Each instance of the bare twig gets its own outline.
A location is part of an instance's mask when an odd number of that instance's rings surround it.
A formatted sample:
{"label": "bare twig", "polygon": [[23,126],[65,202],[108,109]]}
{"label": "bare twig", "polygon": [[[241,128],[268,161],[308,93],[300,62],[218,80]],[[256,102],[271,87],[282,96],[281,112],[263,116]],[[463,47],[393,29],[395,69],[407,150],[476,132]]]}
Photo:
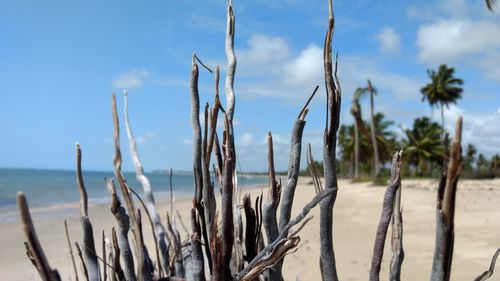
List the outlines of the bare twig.
{"label": "bare twig", "polygon": [[[324,63],[325,85],[327,97],[327,108],[323,150],[324,166],[325,190],[338,188],[336,170],[336,136],[339,125],[341,98],[341,91],[337,73],[337,59],[335,66],[335,80],[332,73],[332,40],[334,29],[334,20],[332,0],[329,0],[329,14],[328,27],[324,44]],[[332,195],[328,197],[321,203],[320,220],[320,260],[323,280],[336,281],[338,280],[333,243],[333,207],[335,203],[337,192],[333,191]]]}
{"label": "bare twig", "polygon": [[500,248],[498,248],[495,252],[490,263],[490,266],[488,270],[484,272],[480,275],[473,280],[475,281],[483,281],[488,279],[493,275],[496,262],[497,259],[499,254],[500,254]]}
{"label": "bare twig", "polygon": [[307,160],[308,166],[315,189],[316,193],[319,193],[323,188],[321,181],[314,166],[314,160],[312,156],[312,149],[310,143],[308,143],[307,156]]}
{"label": "bare twig", "polygon": [[381,218],[380,219],[376,234],[369,280],[372,281],[378,281],[386,237],[388,227],[392,216],[396,191],[400,188],[401,184],[400,172],[402,151],[398,151],[393,155],[391,174],[391,180],[384,196]]}
{"label": "bare twig", "polygon": [[75,246],[77,250],[78,255],[80,258],[82,264],[82,268],[84,275],[86,281],[89,281],[88,271],[87,270],[84,258],[80,247],[78,243],[76,242],[75,241]]}
{"label": "bare twig", "polygon": [[197,217],[195,207],[191,211],[191,224],[193,233],[191,236],[192,261],[192,269],[193,281],[205,281],[204,263],[203,254],[201,244],[201,233],[200,224]]}
{"label": "bare twig", "polygon": [[137,221],[136,210],[125,180],[121,170],[122,159],[121,155],[120,144],[119,122],[116,104],[116,97],[113,93],[112,100],[112,110],[114,130],[114,141],[115,153],[113,161],[115,178],[117,179],[126,204],[128,214],[133,227],[132,229],[136,243],[135,252],[138,263],[138,273],[137,275],[139,280],[148,279],[148,273],[142,272],[147,259],[144,253],[144,248],[142,244],[140,244],[141,239],[141,235]]}
{"label": "bare twig", "polygon": [[443,171],[439,185],[436,206],[436,236],[435,249],[431,277],[431,281],[448,281],[450,278],[451,267],[453,255],[454,239],[454,224],[455,202],[456,192],[461,162],[461,144],[462,122],[462,117],[459,117],[456,124],[455,133],[449,156],[449,162],[443,166]]}
{"label": "bare twig", "polygon": [[77,184],[80,194],[81,221],[83,232],[83,251],[89,278],[90,281],[100,281],[99,274],[99,268],[97,260],[95,253],[95,242],[94,242],[92,225],[89,218],[88,213],[88,202],[86,190],[84,185],[81,167],[81,151],[80,146],[77,142],[76,147],[76,161],[77,167],[76,172]]}
{"label": "bare twig", "polygon": [[[130,226],[130,222],[129,217],[126,213],[125,209],[121,205],[120,200],[116,193],[116,189],[114,183],[112,179],[107,179],[106,183],[110,191],[112,196],[111,213],[115,216],[118,226],[118,239],[113,227],[113,241],[115,252],[115,266],[116,270],[121,269],[120,262],[120,252],[123,259],[125,271],[122,273],[126,280],[136,281],[136,276],[134,270],[134,260],[132,256],[132,253],[128,239],[128,234]],[[120,280],[120,274],[118,273],[118,277]]]}
{"label": "bare twig", "polygon": [[[325,189],[316,195],[302,210],[296,217],[289,221],[289,222],[283,229],[277,239],[268,245],[262,250],[258,253],[256,257],[241,271],[237,275],[234,279],[236,280],[240,280],[249,273],[252,269],[260,260],[271,252],[275,248],[278,243],[282,243],[282,239],[286,239],[288,231],[294,226],[301,222],[314,207],[321,201],[332,194],[336,189]],[[278,262],[280,258],[274,262]]]}
{"label": "bare twig", "polygon": [[[163,268],[167,267],[169,258],[168,253],[168,247],[165,240],[165,230],[163,225],[162,225],[160,217],[155,205],[155,201],[153,191],[149,179],[145,176],[138,152],[137,146],[130,123],[128,111],[128,95],[125,90],[124,97],[124,103],[125,125],[129,143],[130,155],[135,168],[137,181],[142,185],[144,192],[145,199],[147,204],[144,208],[147,210],[148,216],[152,221],[153,225],[153,233],[156,233],[155,238],[155,248],[157,259],[160,278],[163,274]],[[161,253],[161,259],[159,252]]]}
{"label": "bare twig", "polygon": [[69,251],[73,267],[75,276],[75,280],[78,281],[78,273],[76,265],[70,239],[69,234],[67,223],[67,222],[65,219],[64,222],[65,232],[68,244]]}
{"label": "bare twig", "polygon": [[21,192],[17,192],[17,203],[19,210],[22,227],[25,234],[28,246],[27,251],[32,254],[28,256],[35,266],[41,277],[43,281],[57,281],[61,280],[59,274],[56,270],[52,270],[50,266],[42,248],[39,242],[32,220],[30,213],[28,204],[25,195]]}
{"label": "bare twig", "polygon": [[396,191],[392,221],[392,231],[391,240],[392,256],[390,264],[390,281],[400,281],[401,269],[402,264],[404,259],[403,238],[403,222],[401,205],[401,198],[402,186]]}
{"label": "bare twig", "polygon": [[[114,252],[114,275],[119,281],[126,280],[135,280],[135,275],[133,275],[133,267],[131,268],[126,268],[129,273],[133,278],[131,279],[126,278],[120,263],[120,248],[116,232],[114,226],[112,229],[112,237]],[[125,256],[128,254],[122,254],[122,255],[123,256],[125,261]],[[129,255],[130,253],[130,249],[129,247],[128,253]],[[130,272],[132,272],[132,276],[131,274]]]}

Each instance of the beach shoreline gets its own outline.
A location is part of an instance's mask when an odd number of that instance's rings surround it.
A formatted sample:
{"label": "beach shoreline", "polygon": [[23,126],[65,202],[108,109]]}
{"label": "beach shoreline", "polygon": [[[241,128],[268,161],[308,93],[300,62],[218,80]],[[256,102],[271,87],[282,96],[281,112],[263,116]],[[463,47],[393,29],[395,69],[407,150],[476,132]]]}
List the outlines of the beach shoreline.
{"label": "beach shoreline", "polygon": [[[458,185],[455,230],[455,252],[452,269],[452,280],[471,280],[486,269],[494,252],[500,245],[500,179],[493,180],[460,180]],[[372,186],[369,182],[355,183],[345,180],[340,180],[337,200],[334,210],[334,240],[339,276],[342,280],[367,280],[368,273],[373,247],[373,240],[378,222],[385,188]],[[402,267],[402,275],[405,280],[420,280],[429,278],[434,246],[435,210],[437,180],[425,179],[403,180],[402,201],[404,228],[403,246],[405,251],[405,260]],[[68,256],[68,248],[64,231],[64,218],[68,221],[70,236],[72,241],[81,241],[81,228],[78,208],[71,208],[64,216],[41,216],[36,212],[32,214],[36,230],[51,266],[58,269],[63,280],[74,279]],[[320,280],[319,271],[319,207],[310,212],[313,218],[299,234],[301,241],[297,252],[286,257],[284,265],[285,280],[295,280],[297,276],[302,280]],[[26,256],[23,244],[24,235],[18,222],[0,222],[0,232],[2,236],[0,240],[0,269],[4,274],[4,280],[35,280],[35,270]],[[89,216],[93,225],[97,251],[100,251],[100,234],[103,229],[108,237],[112,228],[116,223],[106,204],[90,205]],[[314,189],[308,177],[299,178],[293,209],[292,217],[314,196]],[[183,197],[176,196],[175,207],[179,212],[185,225],[189,227],[189,212],[192,205],[190,195]],[[157,198],[157,204],[162,220],[170,208],[169,197]],[[388,262],[390,258],[390,243],[386,243],[381,275],[381,280],[388,276]],[[242,191],[250,193],[252,200],[263,191],[265,200],[267,196],[267,188],[255,187]],[[150,225],[144,225],[144,231],[148,246],[152,245]],[[180,228],[182,240],[188,235]]]}

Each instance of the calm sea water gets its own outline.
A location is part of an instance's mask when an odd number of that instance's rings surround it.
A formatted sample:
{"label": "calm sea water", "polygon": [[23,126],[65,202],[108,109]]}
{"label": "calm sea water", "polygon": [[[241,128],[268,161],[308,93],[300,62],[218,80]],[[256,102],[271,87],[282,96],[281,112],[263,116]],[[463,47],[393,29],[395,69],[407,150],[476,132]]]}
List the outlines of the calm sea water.
{"label": "calm sea water", "polygon": [[[23,191],[26,195],[31,209],[40,210],[54,210],[71,207],[78,206],[79,198],[79,193],[76,183],[75,171],[47,170],[17,169],[0,169],[0,221],[12,216],[16,211],[16,192]],[[106,187],[104,179],[107,177],[114,177],[113,172],[83,172],[84,181],[90,203],[105,203],[110,202],[110,195]],[[175,196],[189,196],[194,193],[193,178],[191,174],[174,174],[172,178],[173,191]],[[169,195],[169,174],[154,174],[145,174],[149,179],[156,198]],[[267,177],[257,176],[243,176],[238,178],[240,187],[246,187],[267,184]],[[142,194],[142,186],[136,181],[134,173],[125,173],[124,175],[129,185],[140,194]]]}

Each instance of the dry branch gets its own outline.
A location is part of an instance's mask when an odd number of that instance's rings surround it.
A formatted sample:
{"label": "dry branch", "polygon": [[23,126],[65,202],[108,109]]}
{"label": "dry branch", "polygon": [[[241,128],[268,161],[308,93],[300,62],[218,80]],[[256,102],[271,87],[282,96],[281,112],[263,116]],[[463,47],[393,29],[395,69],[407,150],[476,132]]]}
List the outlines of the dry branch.
{"label": "dry branch", "polygon": [[392,257],[390,263],[390,274],[389,279],[392,281],[400,281],[401,269],[402,264],[404,259],[403,238],[403,223],[401,203],[401,195],[402,189],[401,187],[396,191],[392,221],[392,230],[391,239]]}
{"label": "dry branch", "polygon": [[[155,201],[152,188],[148,179],[144,174],[143,167],[139,157],[136,143],[130,124],[128,110],[128,95],[125,90],[124,99],[124,103],[125,125],[129,143],[130,154],[135,168],[137,181],[141,183],[144,191],[144,196],[146,200],[147,212],[154,225],[155,240],[156,240],[155,250],[157,254],[159,273],[160,277],[162,276],[163,268],[167,268],[168,265],[169,255],[168,247],[166,243],[164,226],[162,225],[160,217],[155,205]],[[159,251],[161,254],[161,260],[158,254]]]}
{"label": "dry branch", "polygon": [[87,193],[84,185],[81,167],[81,151],[80,146],[77,142],[76,147],[76,161],[77,167],[76,172],[77,186],[79,190],[80,194],[80,209],[81,221],[83,232],[83,252],[85,260],[89,281],[100,281],[99,272],[99,268],[96,255],[94,238],[93,237],[93,229],[88,214],[88,204]]}
{"label": "dry branch", "polygon": [[117,270],[121,268],[120,263],[120,252],[123,259],[125,271],[122,273],[127,280],[134,281],[136,280],[136,276],[134,270],[134,261],[132,253],[128,239],[128,234],[130,227],[130,221],[128,216],[125,210],[122,206],[119,198],[116,193],[116,189],[114,183],[112,179],[107,179],[106,182],[112,196],[111,211],[115,218],[117,222],[118,226],[118,238],[113,227],[113,241],[115,252],[115,267]]}
{"label": "dry branch", "polygon": [[493,275],[496,262],[497,259],[499,254],[500,254],[500,248],[498,248],[495,252],[490,263],[490,266],[488,270],[484,272],[480,275],[473,280],[475,281],[483,281],[488,279]]}
{"label": "dry branch", "polygon": [[[277,239],[268,245],[262,250],[258,253],[256,257],[241,271],[237,275],[234,279],[236,280],[240,280],[250,272],[258,262],[272,251],[276,246],[281,241],[287,237],[286,233],[294,226],[301,222],[307,215],[318,203],[326,198],[332,194],[337,189],[328,189],[322,191],[315,196],[302,210],[299,214],[290,221],[283,229]],[[279,261],[282,257],[282,256],[275,260],[273,264]]]}
{"label": "dry branch", "polygon": [[66,219],[65,221],[64,219],[65,232],[68,244],[69,251],[75,275],[75,280],[78,281],[78,273],[76,265],[70,239],[69,234],[67,223]]}
{"label": "dry branch", "polygon": [[191,225],[193,233],[191,236],[192,270],[192,275],[193,281],[205,281],[204,263],[202,247],[201,246],[201,233],[200,224],[196,213],[196,209],[194,207],[191,211]]}
{"label": "dry branch", "polygon": [[341,98],[341,91],[339,81],[337,74],[337,68],[338,56],[335,65],[335,79],[332,73],[332,40],[334,28],[334,20],[332,0],[329,0],[329,16],[328,27],[324,44],[324,63],[325,85],[327,97],[327,108],[323,150],[325,187],[326,190],[333,189],[332,195],[321,202],[320,221],[320,262],[323,280],[334,281],[338,280],[333,243],[333,209],[337,194],[336,190],[338,186],[336,171],[336,136],[339,126]]}
{"label": "dry branch", "polygon": [[61,279],[57,270],[52,270],[50,266],[42,248],[39,242],[37,234],[33,224],[27,201],[25,195],[21,192],[17,192],[17,203],[19,210],[22,227],[26,237],[28,247],[27,249],[31,255],[30,259],[34,264],[41,277],[43,281],[57,281],[61,280]]}
{"label": "dry branch", "polygon": [[398,151],[393,156],[391,172],[391,179],[389,185],[386,190],[383,203],[382,212],[376,234],[372,260],[369,279],[371,281],[378,281],[383,254],[387,231],[393,212],[395,196],[398,189],[400,189],[401,183],[400,172],[402,151]]}
{"label": "dry branch", "polygon": [[443,171],[439,185],[436,206],[436,236],[435,247],[431,277],[431,281],[448,281],[450,277],[454,243],[454,224],[455,202],[456,192],[461,162],[461,144],[462,122],[462,117],[458,117],[456,125],[455,134],[449,155],[444,156],[449,158],[448,164],[443,166]]}
{"label": "dry branch", "polygon": [[[112,237],[114,252],[114,275],[117,279],[121,281],[124,280],[135,280],[135,275],[133,271],[133,259],[132,262],[132,267],[126,267],[126,268],[129,272],[129,276],[132,276],[132,278],[126,278],[125,274],[121,266],[120,259],[120,252],[121,252],[116,232],[114,226],[112,229]],[[122,256],[125,261],[125,255],[122,254]],[[130,249],[129,248],[128,253],[130,253]],[[128,240],[127,243],[128,245]]]}
{"label": "dry branch", "polygon": [[139,280],[145,280],[149,279],[148,273],[143,271],[147,258],[144,252],[145,247],[141,243],[142,240],[137,219],[136,210],[124,177],[121,170],[122,160],[120,146],[119,121],[117,112],[116,97],[113,93],[112,100],[112,110],[114,130],[114,141],[115,153],[113,161],[115,178],[116,178],[118,182],[125,201],[132,228],[134,239],[136,243],[135,248],[136,258],[138,262],[138,272],[137,276]]}
{"label": "dry branch", "polygon": [[78,255],[82,264],[82,270],[84,274],[85,280],[88,281],[89,281],[88,271],[87,270],[84,258],[80,247],[78,243],[76,242],[75,241],[75,246],[77,250]]}

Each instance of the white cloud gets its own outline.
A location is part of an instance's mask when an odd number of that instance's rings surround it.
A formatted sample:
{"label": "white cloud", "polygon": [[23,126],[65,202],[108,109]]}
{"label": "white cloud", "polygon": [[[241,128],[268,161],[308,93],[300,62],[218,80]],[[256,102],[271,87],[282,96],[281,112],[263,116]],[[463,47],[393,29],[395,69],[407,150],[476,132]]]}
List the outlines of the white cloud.
{"label": "white cloud", "polygon": [[[290,101],[304,101],[316,85],[320,85],[320,95],[324,95],[323,52],[322,47],[311,44],[294,55],[284,39],[260,35],[252,37],[247,48],[239,51],[244,55],[240,56],[241,69],[251,69],[250,73],[246,72],[246,81],[242,79],[236,86],[238,93],[246,97],[278,97]],[[365,84],[367,78],[372,79],[382,92],[389,94],[398,100],[419,97],[418,89],[422,86],[422,81],[393,72],[388,72],[381,68],[379,64],[375,59],[363,56],[341,55],[339,59],[339,75],[344,94],[351,94],[356,88]],[[272,51],[262,49],[262,46],[271,46]]]}
{"label": "white cloud", "polygon": [[119,76],[112,81],[112,84],[114,88],[121,89],[125,89],[140,88],[143,84],[144,80],[149,77],[149,73],[148,71],[143,69],[144,70],[133,70]]}
{"label": "white cloud", "polygon": [[500,24],[489,21],[473,21],[468,18],[463,20],[441,20],[434,23],[425,24],[420,27],[417,33],[417,46],[420,48],[418,56],[419,60],[425,63],[448,62],[452,62],[463,58],[470,55],[480,54],[486,52],[500,49],[500,36],[496,36],[500,33]]}
{"label": "white cloud", "polygon": [[497,52],[491,52],[486,55],[479,63],[479,67],[483,69],[485,73],[485,76],[489,79],[497,81],[500,81],[500,50]]}
{"label": "white cloud", "polygon": [[445,110],[445,126],[448,131],[454,132],[455,123],[458,116],[463,116],[463,140],[462,142],[464,147],[468,143],[472,143],[483,153],[489,156],[500,152],[500,108],[493,112],[470,112],[453,105],[447,110]]}
{"label": "white cloud", "polygon": [[393,28],[387,27],[380,32],[375,37],[378,42],[379,40],[380,46],[380,50],[385,53],[395,53],[399,52],[401,44],[401,40],[399,35]]}
{"label": "white cloud", "polygon": [[248,146],[254,144],[254,138],[252,133],[248,132],[244,132],[236,141],[236,143],[240,146]]}
{"label": "white cloud", "polygon": [[137,144],[144,144],[150,140],[156,138],[157,135],[156,132],[148,131],[150,132],[146,132],[144,135],[140,135],[136,137],[136,140]]}

